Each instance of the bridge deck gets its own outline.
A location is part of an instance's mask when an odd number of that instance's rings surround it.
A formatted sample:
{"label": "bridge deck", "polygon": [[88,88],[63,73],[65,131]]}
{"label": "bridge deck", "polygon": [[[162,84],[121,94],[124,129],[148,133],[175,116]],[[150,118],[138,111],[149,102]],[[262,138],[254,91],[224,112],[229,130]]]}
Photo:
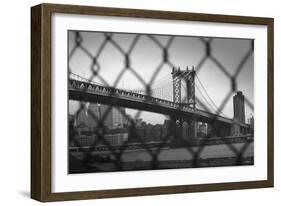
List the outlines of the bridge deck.
{"label": "bridge deck", "polygon": [[120,89],[99,85],[92,83],[74,80],[69,80],[69,98],[73,100],[95,102],[117,106],[127,107],[129,108],[147,111],[165,114],[168,115],[173,115],[185,117],[194,117],[199,120],[208,122],[215,120],[225,124],[238,124],[244,127],[248,127],[248,125],[236,122],[234,120],[214,114],[201,110],[191,108],[184,104],[180,104],[170,101],[146,95]]}

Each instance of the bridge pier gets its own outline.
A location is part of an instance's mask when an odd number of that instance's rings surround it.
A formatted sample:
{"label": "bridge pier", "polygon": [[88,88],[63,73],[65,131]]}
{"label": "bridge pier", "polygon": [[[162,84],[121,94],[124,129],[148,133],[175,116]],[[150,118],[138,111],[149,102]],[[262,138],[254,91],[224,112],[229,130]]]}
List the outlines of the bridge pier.
{"label": "bridge pier", "polygon": [[232,132],[232,129],[230,125],[222,124],[217,121],[213,121],[209,123],[207,123],[208,130],[207,131],[207,136],[212,137],[221,137],[230,136]]}
{"label": "bridge pier", "polygon": [[175,138],[179,139],[179,138],[185,141],[191,140],[192,139],[197,138],[198,132],[198,122],[195,118],[189,119],[185,119],[177,117],[173,117],[171,122],[172,122],[173,133],[178,137]]}
{"label": "bridge pier", "polygon": [[243,127],[241,126],[237,123],[233,123],[231,127],[231,135],[236,136],[243,135],[251,133],[253,133],[251,130],[251,128]]}
{"label": "bridge pier", "polygon": [[178,117],[172,116],[171,119],[171,123],[169,128],[172,138],[170,139],[172,143],[174,146],[178,146],[182,145],[182,139],[184,135],[183,133],[182,135],[182,119]]}
{"label": "bridge pier", "polygon": [[191,138],[197,138],[198,130],[198,123],[196,119],[194,117],[193,119],[189,119],[188,122],[188,137]]}

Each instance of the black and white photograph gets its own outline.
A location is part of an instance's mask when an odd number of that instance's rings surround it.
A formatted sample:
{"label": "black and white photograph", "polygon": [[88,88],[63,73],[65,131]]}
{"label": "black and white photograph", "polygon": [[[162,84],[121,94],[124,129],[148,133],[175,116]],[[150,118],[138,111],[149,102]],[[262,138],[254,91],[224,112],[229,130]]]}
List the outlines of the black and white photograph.
{"label": "black and white photograph", "polygon": [[254,166],[254,39],[199,36],[107,32],[101,31],[90,31],[68,30],[68,109],[68,174],[170,169],[193,168],[241,166]]}

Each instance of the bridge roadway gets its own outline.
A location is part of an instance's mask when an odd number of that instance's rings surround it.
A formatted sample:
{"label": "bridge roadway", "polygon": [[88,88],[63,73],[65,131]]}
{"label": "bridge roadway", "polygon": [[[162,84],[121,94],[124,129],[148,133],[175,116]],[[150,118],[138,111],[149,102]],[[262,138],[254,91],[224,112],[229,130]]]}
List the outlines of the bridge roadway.
{"label": "bridge roadway", "polygon": [[[197,109],[193,109],[183,104],[174,103],[174,102],[146,95],[120,89],[99,85],[92,83],[70,79],[69,82],[69,99],[74,100],[80,101],[93,102],[115,106],[125,107],[133,109],[141,110],[179,117],[186,118],[195,118],[199,121],[206,122],[210,122],[215,121],[223,125],[231,126],[230,125],[234,124],[233,120],[228,118],[224,117],[201,110]],[[241,126],[247,128],[248,125],[240,123],[235,122]]]}

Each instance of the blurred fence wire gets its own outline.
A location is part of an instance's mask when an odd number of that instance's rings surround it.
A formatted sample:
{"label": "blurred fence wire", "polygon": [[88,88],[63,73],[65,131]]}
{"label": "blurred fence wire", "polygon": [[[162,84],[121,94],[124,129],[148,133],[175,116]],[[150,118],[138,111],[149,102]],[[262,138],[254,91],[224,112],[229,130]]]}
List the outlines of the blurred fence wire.
{"label": "blurred fence wire", "polygon": [[[99,43],[95,43],[94,39],[89,39],[89,31],[85,40],[85,32],[75,31],[69,31],[68,56],[69,92],[72,88],[72,95],[69,94],[69,101],[75,102],[75,109],[69,113],[69,173],[115,171],[172,168],[236,165],[253,164],[253,144],[253,130],[249,129],[239,135],[227,135],[223,137],[207,134],[203,136],[182,132],[183,124],[180,125],[180,129],[172,122],[177,117],[177,113],[167,112],[170,122],[166,125],[140,125],[139,119],[146,108],[137,110],[133,116],[128,114],[125,108],[131,108],[126,102],[122,107],[122,98],[133,97],[138,102],[153,104],[153,108],[162,107],[163,104],[173,107],[175,112],[184,110],[192,112],[205,111],[212,115],[213,123],[221,116],[232,120],[223,113],[226,105],[239,90],[237,78],[241,74],[247,62],[253,60],[254,40],[247,41],[247,49],[231,71],[226,67],[216,55],[215,38],[192,37],[201,50],[201,57],[197,56],[198,60],[194,67],[196,84],[195,89],[196,108],[191,108],[187,105],[170,103],[174,101],[164,96],[169,92],[164,84],[168,81],[166,77],[158,77],[163,70],[171,72],[178,67],[178,62],[174,61],[171,49],[177,38],[185,39],[177,36],[167,36],[164,42],[158,35],[132,34],[124,47],[124,38],[120,40],[120,34],[103,32],[99,32]],[[208,95],[208,90],[197,74],[208,69],[206,62],[219,70],[228,82],[229,90],[226,94],[216,94],[225,96],[219,104]],[[153,45],[153,54],[161,60],[150,69],[151,75],[145,77],[141,71],[134,64],[136,48],[144,37],[149,43],[142,55],[152,55],[149,47]],[[113,61],[111,71],[120,65],[114,63],[114,58],[121,58],[122,66],[118,70],[118,74],[108,71],[107,75],[111,76],[112,81],[108,81],[102,62],[107,54],[107,62]],[[184,157],[163,160],[164,153],[171,148],[176,151],[180,148],[186,150],[178,156],[187,155],[188,159]],[[213,147],[215,152],[215,147],[221,147],[228,155],[216,158],[212,156],[205,158],[203,153]],[[137,81],[139,88],[131,88],[125,84],[121,87],[123,75],[128,72],[135,78],[131,81]],[[135,151],[146,155],[146,160],[136,158],[133,162],[125,159],[131,159],[123,156],[130,151]],[[250,97],[244,96],[246,106],[252,111],[255,109]],[[108,124],[112,124],[113,117],[123,124],[109,129]],[[185,92],[187,84],[182,84],[182,100],[188,98]],[[118,57],[112,57],[108,47],[118,53]],[[159,138],[152,141],[147,139],[148,135]],[[105,93],[107,98],[107,103],[100,100]],[[179,76],[182,82],[186,81],[186,76]],[[80,64],[84,72],[78,72]],[[91,97],[90,90],[94,91],[95,96]],[[154,54],[157,47],[158,53]],[[249,123],[244,126],[250,127]]]}

